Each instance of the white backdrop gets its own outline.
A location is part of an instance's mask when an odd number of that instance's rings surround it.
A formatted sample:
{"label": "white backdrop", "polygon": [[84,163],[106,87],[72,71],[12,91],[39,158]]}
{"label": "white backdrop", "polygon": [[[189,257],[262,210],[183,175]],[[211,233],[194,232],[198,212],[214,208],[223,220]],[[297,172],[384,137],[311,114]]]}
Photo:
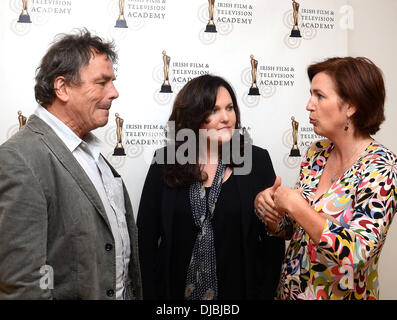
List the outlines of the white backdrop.
{"label": "white backdrop", "polygon": [[[386,102],[385,106],[386,120],[382,126],[380,131],[376,134],[375,139],[381,142],[396,153],[397,147],[396,130],[397,108],[397,65],[395,59],[397,55],[397,45],[395,41],[395,32],[397,25],[397,21],[395,18],[395,12],[397,12],[397,1],[393,0],[382,0],[380,3],[372,0],[349,0],[348,4],[352,5],[354,9],[354,28],[350,30],[348,36],[349,54],[355,56],[366,56],[373,60],[383,71],[386,84]],[[397,224],[394,222],[389,230],[386,242],[382,252],[379,264],[380,286],[380,295],[381,299],[397,299],[397,278],[395,270],[397,263],[397,251],[394,246],[397,240]]]}
{"label": "white backdrop", "polygon": [[[284,184],[293,186],[298,176],[299,158],[288,157],[292,144],[291,115],[299,122],[298,144],[302,155],[309,144],[316,138],[308,121],[308,114],[305,108],[309,95],[309,84],[305,68],[310,64],[328,57],[347,55],[346,0],[300,0],[299,22],[302,38],[289,38],[293,23],[292,0],[216,0],[214,14],[217,33],[204,32],[209,17],[207,0],[125,0],[124,15],[129,28],[114,28],[119,14],[119,0],[28,0],[28,10],[32,23],[18,23],[18,17],[22,10],[22,0],[7,0],[0,3],[0,83],[1,97],[0,144],[18,130],[17,113],[19,109],[27,118],[36,108],[33,89],[35,70],[48,47],[58,33],[70,33],[75,28],[85,27],[94,33],[106,39],[115,41],[119,54],[115,83],[120,95],[113,103],[108,125],[94,131],[105,144],[103,153],[122,175],[129,191],[136,215],[143,184],[153,152],[162,145],[163,133],[161,126],[165,124],[170,114],[175,96],[180,89],[190,78],[206,73],[219,75],[227,79],[235,89],[241,111],[242,125],[249,129],[254,143],[269,150],[277,175],[281,176]],[[128,156],[122,157],[111,156],[116,143],[114,115],[117,111],[124,120],[124,136],[123,143]],[[170,82],[173,93],[159,93],[163,78],[163,50],[171,57],[170,70]],[[251,82],[250,54],[258,61],[258,82],[261,96],[247,96]]]}

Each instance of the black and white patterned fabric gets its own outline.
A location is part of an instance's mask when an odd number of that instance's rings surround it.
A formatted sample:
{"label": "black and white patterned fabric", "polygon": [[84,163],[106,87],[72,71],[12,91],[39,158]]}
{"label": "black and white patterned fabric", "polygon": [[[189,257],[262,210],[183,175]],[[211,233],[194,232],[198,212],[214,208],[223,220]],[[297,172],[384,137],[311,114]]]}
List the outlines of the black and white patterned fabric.
{"label": "black and white patterned fabric", "polygon": [[193,183],[190,187],[189,196],[195,225],[199,228],[187,274],[185,293],[185,299],[190,300],[216,300],[218,296],[218,288],[216,272],[216,260],[212,220],[216,202],[221,190],[223,178],[226,170],[226,165],[219,161],[215,175],[209,193],[208,197],[206,197],[206,191],[204,185],[200,182]]}

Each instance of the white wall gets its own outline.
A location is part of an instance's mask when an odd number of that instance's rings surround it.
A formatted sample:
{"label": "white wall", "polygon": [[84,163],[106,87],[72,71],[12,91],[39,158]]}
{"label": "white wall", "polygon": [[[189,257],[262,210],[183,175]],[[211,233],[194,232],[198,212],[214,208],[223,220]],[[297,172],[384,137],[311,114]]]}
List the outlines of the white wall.
{"label": "white wall", "polygon": [[[383,0],[379,1],[371,0],[349,0],[348,3],[353,7],[354,17],[354,28],[348,33],[348,45],[349,55],[356,56],[365,56],[369,58],[383,70],[386,84],[386,90],[387,98],[385,107],[386,119],[375,139],[389,148],[395,153],[397,153],[396,124],[397,116],[397,111],[396,107],[397,101],[397,65],[396,61],[397,53],[396,33],[397,29],[397,0]],[[380,299],[397,299],[397,275],[396,271],[397,259],[397,250],[395,245],[397,241],[397,221],[394,221],[389,231],[387,239],[381,255],[379,268],[380,286]]]}
{"label": "white wall", "polygon": [[[208,0],[156,0],[159,4],[142,6],[162,9],[139,9],[141,0],[125,0],[125,13],[128,29],[114,28],[119,12],[119,0],[105,0],[29,1],[28,9],[32,24],[17,23],[22,7],[22,0],[1,0],[0,5],[0,94],[1,98],[0,145],[18,130],[17,110],[21,110],[27,118],[36,108],[33,91],[35,69],[56,34],[69,32],[83,26],[106,39],[114,39],[119,53],[116,86],[120,96],[112,105],[110,121],[107,126],[98,129],[94,132],[104,143],[102,153],[119,172],[125,181],[136,214],[144,181],[154,150],[162,146],[163,132],[160,128],[168,119],[175,96],[191,76],[197,76],[197,72],[208,72],[225,77],[235,88],[242,117],[242,125],[248,128],[255,144],[269,150],[276,173],[283,177],[283,185],[292,186],[296,183],[300,157],[289,157],[292,142],[291,115],[299,122],[299,144],[301,155],[315,139],[305,106],[309,98],[309,83],[306,73],[306,66],[330,56],[347,55],[347,30],[336,27],[340,19],[339,9],[346,4],[346,0],[302,0],[300,9],[302,22],[307,22],[308,26],[301,25],[302,38],[289,38],[293,23],[292,0],[217,0],[215,17],[218,27],[217,34],[209,34],[204,32],[208,19]],[[117,111],[124,120],[124,141],[127,157],[112,157],[116,141],[114,115]],[[173,93],[159,93],[163,78],[163,49],[171,58],[170,77]],[[250,54],[258,61],[258,82],[262,96],[247,96],[251,82]],[[142,13],[150,16],[153,12],[163,18],[157,19],[133,17]],[[315,19],[327,19],[326,23],[311,23]]]}

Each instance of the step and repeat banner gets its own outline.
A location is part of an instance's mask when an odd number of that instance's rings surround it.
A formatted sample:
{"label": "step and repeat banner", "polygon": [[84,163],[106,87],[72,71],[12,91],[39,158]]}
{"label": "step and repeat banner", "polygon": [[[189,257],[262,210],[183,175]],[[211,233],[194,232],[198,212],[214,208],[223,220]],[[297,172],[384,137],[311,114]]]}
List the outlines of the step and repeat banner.
{"label": "step and repeat banner", "polygon": [[[316,136],[310,124],[306,104],[310,96],[310,85],[306,73],[307,65],[332,56],[345,56],[347,52],[347,33],[350,9],[346,0],[93,0],[3,0],[0,5],[0,83],[1,97],[0,144],[15,134],[37,107],[33,92],[35,71],[42,57],[58,33],[72,33],[74,29],[84,27],[107,40],[114,40],[120,59],[115,67],[117,79],[115,85],[121,95],[113,103],[107,126],[93,131],[104,143],[103,154],[123,176],[131,197],[136,214],[144,181],[154,150],[164,145],[164,127],[171,112],[174,99],[181,88],[192,78],[205,74],[212,74],[224,77],[235,89],[241,113],[242,124],[250,133],[254,143],[269,150],[277,174],[282,177],[283,184],[293,186],[297,180],[300,160],[309,145],[321,137]],[[113,156],[120,132],[125,156]],[[122,124],[122,133],[117,130],[116,121]]]}

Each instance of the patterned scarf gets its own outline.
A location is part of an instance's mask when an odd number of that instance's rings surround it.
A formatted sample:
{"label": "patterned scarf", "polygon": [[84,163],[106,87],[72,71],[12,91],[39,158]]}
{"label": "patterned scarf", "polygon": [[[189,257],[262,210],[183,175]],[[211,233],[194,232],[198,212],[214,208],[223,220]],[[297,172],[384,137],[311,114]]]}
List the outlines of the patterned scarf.
{"label": "patterned scarf", "polygon": [[227,167],[220,160],[211,186],[207,200],[205,188],[201,182],[196,182],[191,185],[189,193],[192,211],[195,224],[199,229],[195,243],[187,275],[185,293],[185,299],[190,300],[215,300],[218,296],[218,285],[216,273],[216,259],[212,221],[214,211],[216,202],[221,190],[223,178]]}

